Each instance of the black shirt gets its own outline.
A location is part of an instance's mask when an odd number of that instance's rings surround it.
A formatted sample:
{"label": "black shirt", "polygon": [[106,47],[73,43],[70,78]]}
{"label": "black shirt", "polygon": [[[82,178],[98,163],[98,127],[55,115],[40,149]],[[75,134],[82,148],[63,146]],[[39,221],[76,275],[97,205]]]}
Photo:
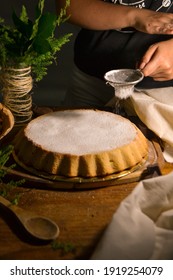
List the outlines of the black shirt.
{"label": "black shirt", "polygon": [[[127,28],[120,30],[96,31],[92,30],[82,29],[77,36],[74,47],[74,61],[78,68],[84,72],[90,75],[103,79],[104,74],[108,71],[114,69],[130,68],[135,69],[137,63],[143,55],[150,45],[157,42],[167,40],[173,37],[172,35],[151,35]],[[105,2],[110,2],[113,4],[117,4],[134,6],[138,8],[145,8],[155,10],[161,12],[173,12],[173,4],[172,0],[124,0],[108,0]],[[149,77],[145,77],[142,82],[138,84],[138,87],[145,88],[153,88],[173,86],[173,80],[162,82],[155,81]]]}

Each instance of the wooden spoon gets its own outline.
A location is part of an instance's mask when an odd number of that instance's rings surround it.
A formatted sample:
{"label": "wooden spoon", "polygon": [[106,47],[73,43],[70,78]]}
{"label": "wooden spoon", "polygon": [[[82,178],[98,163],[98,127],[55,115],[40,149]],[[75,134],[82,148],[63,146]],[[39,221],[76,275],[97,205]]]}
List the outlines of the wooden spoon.
{"label": "wooden spoon", "polygon": [[1,204],[6,207],[13,212],[24,227],[31,235],[39,239],[44,240],[52,240],[56,239],[59,234],[59,229],[56,223],[49,219],[45,217],[36,215],[36,214],[26,211],[23,209],[17,206],[12,204],[11,202],[4,198],[5,197],[0,196],[0,204]]}

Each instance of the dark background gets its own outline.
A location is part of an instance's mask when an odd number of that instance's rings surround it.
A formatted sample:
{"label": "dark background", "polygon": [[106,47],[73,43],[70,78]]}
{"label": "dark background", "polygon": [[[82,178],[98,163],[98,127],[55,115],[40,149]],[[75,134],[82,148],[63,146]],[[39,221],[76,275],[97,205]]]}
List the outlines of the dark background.
{"label": "dark background", "polygon": [[[46,75],[41,82],[34,83],[33,94],[33,102],[39,105],[48,105],[59,106],[63,104],[63,101],[68,84],[70,80],[73,61],[73,48],[74,40],[79,29],[79,28],[68,23],[64,22],[56,32],[56,37],[62,34],[62,35],[68,33],[74,33],[70,38],[70,42],[69,42],[63,46],[60,52],[58,52],[58,61],[57,65],[54,64],[50,66],[49,65],[47,77]],[[25,5],[27,9],[29,17],[32,19],[34,15],[35,7],[37,0],[4,0],[6,1],[1,1],[0,6],[0,17],[4,18],[6,23],[12,24],[11,16],[14,9],[18,16],[20,14],[22,5]],[[55,6],[55,0],[45,0],[45,11],[47,11],[56,13]],[[2,97],[0,94],[0,100]]]}

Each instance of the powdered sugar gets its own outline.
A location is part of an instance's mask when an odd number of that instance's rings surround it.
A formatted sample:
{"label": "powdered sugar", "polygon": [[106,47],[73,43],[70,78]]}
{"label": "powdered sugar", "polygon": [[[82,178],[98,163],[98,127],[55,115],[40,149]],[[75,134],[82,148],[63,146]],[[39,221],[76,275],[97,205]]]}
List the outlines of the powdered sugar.
{"label": "powdered sugar", "polygon": [[66,154],[82,155],[107,151],[130,143],[136,136],[137,131],[131,122],[120,116],[111,113],[92,110],[64,110],[66,111],[51,112],[32,121],[28,124],[25,130],[25,135],[37,145],[41,145],[43,149],[48,151]]}
{"label": "powdered sugar", "polygon": [[125,99],[132,95],[134,91],[134,86],[142,80],[144,76],[142,72],[140,70],[130,69],[118,69],[116,70],[112,70],[105,73],[104,77],[108,84],[109,84],[114,88],[116,97],[117,97],[120,99]]}

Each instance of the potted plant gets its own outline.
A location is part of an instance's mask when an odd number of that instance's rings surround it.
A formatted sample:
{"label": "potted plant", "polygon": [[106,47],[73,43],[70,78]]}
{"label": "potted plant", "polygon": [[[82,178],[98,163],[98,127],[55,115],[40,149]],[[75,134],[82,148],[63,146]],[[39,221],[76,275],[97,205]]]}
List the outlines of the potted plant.
{"label": "potted plant", "polygon": [[66,1],[66,6],[61,11],[59,15],[48,12],[44,12],[44,8],[45,0],[38,0],[35,9],[35,17],[33,21],[28,17],[26,6],[22,5],[20,16],[13,12],[12,15],[13,26],[9,26],[5,24],[4,19],[0,18],[0,79],[2,87],[3,103],[6,107],[10,109],[13,114],[15,119],[15,123],[19,123],[28,122],[32,116],[32,99],[31,92],[33,85],[33,81],[40,81],[47,73],[47,69],[50,64],[57,61],[57,56],[63,45],[67,43],[72,34],[70,33],[60,36],[56,38],[55,32],[66,19],[66,9],[69,4],[69,0]]}

